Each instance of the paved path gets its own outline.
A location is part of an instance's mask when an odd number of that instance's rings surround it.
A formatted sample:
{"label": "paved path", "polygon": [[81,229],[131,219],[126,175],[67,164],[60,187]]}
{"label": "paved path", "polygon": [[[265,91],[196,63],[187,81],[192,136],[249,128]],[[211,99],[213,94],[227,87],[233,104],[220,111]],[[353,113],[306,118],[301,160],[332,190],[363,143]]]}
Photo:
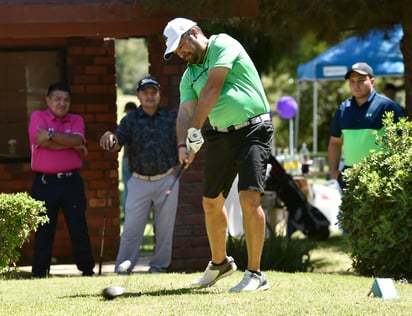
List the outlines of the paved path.
{"label": "paved path", "polygon": [[[77,268],[75,264],[56,264],[51,266],[50,273],[51,276],[72,276],[81,275],[81,272]],[[149,267],[148,265],[151,257],[149,256],[141,256],[132,272],[139,273],[148,272]],[[102,275],[114,275],[114,261],[110,262],[103,262],[102,269]],[[24,275],[30,276],[31,272],[31,266],[20,266],[18,271]],[[97,276],[99,269],[99,264],[97,261],[94,271]]]}

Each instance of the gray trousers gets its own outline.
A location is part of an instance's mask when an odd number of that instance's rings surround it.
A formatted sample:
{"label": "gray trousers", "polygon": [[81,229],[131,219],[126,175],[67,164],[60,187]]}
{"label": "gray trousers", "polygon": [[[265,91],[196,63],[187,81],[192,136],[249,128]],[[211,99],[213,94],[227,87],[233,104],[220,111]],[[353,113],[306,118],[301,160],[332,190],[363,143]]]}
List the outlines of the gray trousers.
{"label": "gray trousers", "polygon": [[143,239],[145,227],[149,219],[150,211],[153,211],[153,221],[155,237],[155,242],[154,253],[149,264],[151,268],[162,270],[168,268],[171,262],[173,236],[177,206],[179,186],[179,181],[177,181],[162,210],[159,210],[161,204],[174,179],[173,173],[157,181],[149,181],[138,179],[132,176],[127,183],[128,193],[126,198],[125,213],[125,220],[123,230],[120,241],[120,245],[115,265],[115,271],[117,274],[119,264],[127,260],[131,260],[131,266],[128,271],[132,271],[137,261],[141,244]]}

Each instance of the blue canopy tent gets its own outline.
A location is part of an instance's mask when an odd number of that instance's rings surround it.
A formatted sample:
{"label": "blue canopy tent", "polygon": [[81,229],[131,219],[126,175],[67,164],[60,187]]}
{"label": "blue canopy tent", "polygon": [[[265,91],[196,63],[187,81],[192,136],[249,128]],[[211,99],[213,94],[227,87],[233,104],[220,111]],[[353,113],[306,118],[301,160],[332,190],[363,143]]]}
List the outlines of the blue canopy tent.
{"label": "blue canopy tent", "polygon": [[[307,63],[299,65],[297,69],[298,85],[297,100],[300,105],[300,83],[303,81],[313,81],[313,152],[316,154],[318,150],[317,127],[318,95],[318,91],[317,82],[321,80],[344,80],[344,76],[353,63],[361,61],[367,62],[374,70],[375,76],[402,76],[404,73],[404,68],[403,57],[400,48],[400,41],[403,36],[403,32],[401,26],[397,25],[393,29],[385,31],[379,30],[373,30],[364,36],[353,36],[339,43]],[[299,125],[295,124],[295,143],[297,143]]]}

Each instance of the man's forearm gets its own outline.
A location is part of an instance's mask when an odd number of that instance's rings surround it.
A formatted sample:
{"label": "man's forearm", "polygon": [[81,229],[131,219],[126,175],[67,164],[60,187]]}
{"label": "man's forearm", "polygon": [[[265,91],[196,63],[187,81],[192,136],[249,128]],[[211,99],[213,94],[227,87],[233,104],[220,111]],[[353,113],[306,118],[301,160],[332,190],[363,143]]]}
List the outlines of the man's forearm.
{"label": "man's forearm", "polygon": [[46,143],[44,143],[44,147],[45,147],[58,150],[59,149],[64,149],[73,148],[79,146],[83,144],[83,138],[82,136],[78,134],[58,133],[53,133]]}

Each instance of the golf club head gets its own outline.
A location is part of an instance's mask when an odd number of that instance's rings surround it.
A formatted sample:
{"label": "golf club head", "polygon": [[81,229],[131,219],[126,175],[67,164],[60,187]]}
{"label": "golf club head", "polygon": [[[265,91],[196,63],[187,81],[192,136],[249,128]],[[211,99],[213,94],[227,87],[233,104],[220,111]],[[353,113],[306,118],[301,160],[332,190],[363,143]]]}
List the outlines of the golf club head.
{"label": "golf club head", "polygon": [[105,299],[110,300],[111,300],[125,293],[125,289],[124,287],[116,286],[111,286],[106,288],[102,291],[102,295]]}
{"label": "golf club head", "polygon": [[119,273],[128,272],[126,271],[130,268],[131,264],[131,261],[129,260],[125,260],[125,261],[121,263],[118,267],[118,271]]}

